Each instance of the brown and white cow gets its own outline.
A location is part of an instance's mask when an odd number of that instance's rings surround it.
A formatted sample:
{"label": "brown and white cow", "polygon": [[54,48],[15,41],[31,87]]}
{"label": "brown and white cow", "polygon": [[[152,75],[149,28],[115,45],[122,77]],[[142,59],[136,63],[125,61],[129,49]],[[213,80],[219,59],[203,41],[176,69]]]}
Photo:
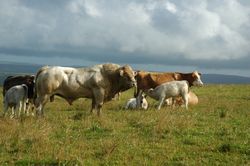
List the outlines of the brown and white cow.
{"label": "brown and white cow", "polygon": [[92,99],[92,104],[91,113],[95,109],[97,109],[97,114],[99,115],[102,106],[104,102],[109,101],[119,92],[125,91],[132,87],[136,85],[135,73],[129,65],[122,66],[115,64],[101,64],[92,67],[86,68],[82,68],[60,67],[59,66],[49,67],[48,66],[41,68],[38,72],[36,76],[36,84],[35,88],[36,94],[36,101],[37,113],[42,116],[43,112],[43,109],[49,98],[54,95],[58,95],[62,97],[66,100],[71,104],[75,100],[79,98],[88,98]]}
{"label": "brown and white cow", "polygon": [[195,71],[191,73],[178,73],[180,72],[164,73],[150,72],[138,71],[136,77],[137,85],[137,89],[135,89],[135,93],[134,94],[136,98],[141,92],[142,91],[152,88],[154,88],[164,83],[176,80],[184,80],[188,81],[189,85],[189,87],[194,86],[202,86],[203,84],[200,77],[202,75],[196,71]]}

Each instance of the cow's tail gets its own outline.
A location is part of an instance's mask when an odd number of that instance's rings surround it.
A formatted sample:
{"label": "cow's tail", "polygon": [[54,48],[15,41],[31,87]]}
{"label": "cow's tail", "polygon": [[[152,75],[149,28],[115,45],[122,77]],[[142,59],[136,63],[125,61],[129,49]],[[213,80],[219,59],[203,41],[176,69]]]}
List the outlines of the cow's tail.
{"label": "cow's tail", "polygon": [[34,104],[37,97],[37,88],[38,84],[37,86],[37,80],[40,74],[45,70],[49,68],[49,66],[44,66],[40,68],[36,74],[34,81],[34,86],[35,84],[34,89],[34,93],[33,102]]}

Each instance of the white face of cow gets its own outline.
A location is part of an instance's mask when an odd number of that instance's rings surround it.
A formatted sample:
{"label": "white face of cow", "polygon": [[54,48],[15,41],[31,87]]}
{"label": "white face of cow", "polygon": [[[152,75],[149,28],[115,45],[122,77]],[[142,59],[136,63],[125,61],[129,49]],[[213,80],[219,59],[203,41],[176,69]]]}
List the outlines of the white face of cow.
{"label": "white face of cow", "polygon": [[130,66],[126,65],[127,66],[122,67],[120,71],[120,76],[122,77],[123,83],[123,85],[124,83],[126,87],[130,88],[134,86],[136,86],[135,74],[136,74],[132,69]]}
{"label": "white face of cow", "polygon": [[201,80],[200,76],[201,74],[196,71],[194,73],[193,71],[192,77],[194,78],[193,85],[196,86],[203,86],[203,82]]}

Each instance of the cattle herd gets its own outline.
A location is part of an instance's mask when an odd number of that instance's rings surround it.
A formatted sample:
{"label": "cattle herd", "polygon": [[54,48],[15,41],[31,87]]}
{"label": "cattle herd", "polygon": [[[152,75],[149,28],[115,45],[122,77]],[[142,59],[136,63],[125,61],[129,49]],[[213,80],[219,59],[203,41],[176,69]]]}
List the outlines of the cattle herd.
{"label": "cattle herd", "polygon": [[44,107],[48,101],[53,102],[55,94],[65,99],[70,105],[79,98],[88,98],[92,100],[91,111],[96,110],[98,115],[100,114],[103,103],[110,101],[118,94],[131,88],[134,87],[134,97],[128,100],[124,108],[127,109],[148,109],[148,104],[146,98],[148,96],[160,102],[157,108],[159,110],[164,103],[168,105],[184,105],[187,110],[189,104],[198,104],[198,97],[188,88],[192,86],[202,86],[203,84],[200,77],[202,75],[196,71],[189,73],[180,73],[178,72],[166,73],[138,71],[134,71],[129,65],[121,66],[117,64],[107,63],[84,68],[77,68],[54,66],[44,66],[37,71],[36,75],[10,76],[5,79],[3,86],[3,95],[4,115],[6,115],[8,108],[12,109],[11,117],[20,116],[21,113],[29,114],[29,110],[35,108],[37,116],[43,116]]}

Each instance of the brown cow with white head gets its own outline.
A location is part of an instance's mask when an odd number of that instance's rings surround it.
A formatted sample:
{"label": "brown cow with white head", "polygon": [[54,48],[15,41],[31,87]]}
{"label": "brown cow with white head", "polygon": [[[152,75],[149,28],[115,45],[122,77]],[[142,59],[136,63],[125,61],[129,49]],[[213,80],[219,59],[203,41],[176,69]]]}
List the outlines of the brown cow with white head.
{"label": "brown cow with white head", "polygon": [[75,100],[79,98],[88,98],[92,99],[92,104],[91,113],[93,109],[97,109],[97,114],[100,115],[100,111],[104,102],[112,100],[112,99],[117,93],[128,90],[130,88],[136,85],[135,73],[129,65],[122,66],[115,64],[101,64],[92,67],[86,68],[82,68],[60,67],[59,66],[49,67],[48,66],[41,68],[38,72],[36,76],[36,99],[35,103],[37,108],[37,113],[42,116],[43,112],[43,108],[48,101],[50,96],[57,95],[63,97],[70,105]]}
{"label": "brown cow with white head", "polygon": [[203,84],[200,77],[202,75],[196,71],[195,71],[191,73],[182,73],[176,72],[170,73],[166,73],[150,72],[138,71],[136,77],[137,84],[137,88],[135,92],[135,96],[139,96],[138,95],[141,90],[146,90],[151,88],[155,88],[157,86],[167,82],[174,81],[178,80],[176,81],[184,80],[188,81],[190,87],[193,86],[202,86]]}
{"label": "brown cow with white head", "polygon": [[203,86],[203,82],[201,80],[201,75],[199,72],[195,71],[191,73],[170,72],[168,73],[150,72],[138,71],[136,77],[137,84],[137,88],[135,88],[135,92],[134,95],[136,97],[142,94],[142,91],[149,90],[147,89],[154,88],[164,83],[172,81],[176,81],[185,80],[188,82],[189,86],[189,87],[194,86]]}

